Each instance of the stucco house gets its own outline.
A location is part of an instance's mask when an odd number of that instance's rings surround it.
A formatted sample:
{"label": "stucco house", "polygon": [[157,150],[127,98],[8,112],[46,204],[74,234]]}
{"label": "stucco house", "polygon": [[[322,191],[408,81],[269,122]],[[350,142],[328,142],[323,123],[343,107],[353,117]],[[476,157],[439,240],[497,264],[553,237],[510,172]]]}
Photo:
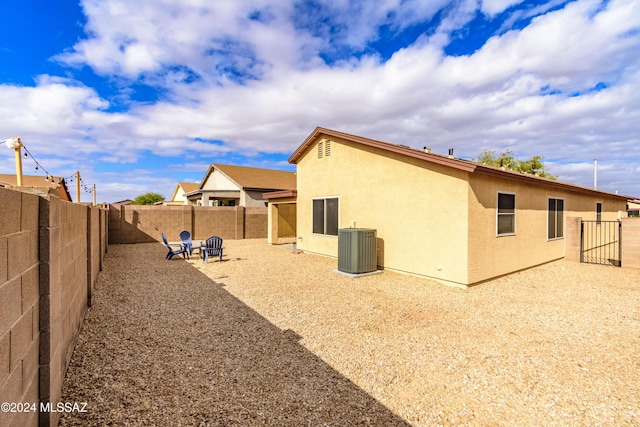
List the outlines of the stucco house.
{"label": "stucco house", "polygon": [[195,191],[200,187],[200,183],[186,182],[178,182],[174,190],[172,197],[169,201],[163,201],[163,205],[175,206],[184,205],[189,205],[189,201],[185,195],[188,193]]}
{"label": "stucco house", "polygon": [[296,202],[297,248],[308,252],[338,257],[338,228],[371,228],[377,230],[377,264],[382,268],[428,277],[449,284],[463,287],[565,257],[565,220],[571,216],[586,219],[615,220],[623,216],[626,209],[627,197],[520,173],[482,165],[448,156],[379,141],[324,128],[316,128],[291,156],[289,162],[297,165],[297,192],[272,198],[270,232],[277,217],[277,201]]}
{"label": "stucco house", "polygon": [[266,192],[288,190],[296,190],[296,173],[287,171],[218,164],[211,164],[197,189],[190,192],[186,192],[185,196],[191,205],[204,206],[228,206],[265,207],[267,203],[262,194]]}
{"label": "stucco house", "polygon": [[[61,200],[68,201],[72,201],[65,179],[61,177],[51,177],[27,175],[22,175],[22,187],[29,187],[41,189],[46,189],[47,192],[57,194]],[[0,186],[7,187],[15,187],[17,184],[17,179],[15,174],[0,174]]]}

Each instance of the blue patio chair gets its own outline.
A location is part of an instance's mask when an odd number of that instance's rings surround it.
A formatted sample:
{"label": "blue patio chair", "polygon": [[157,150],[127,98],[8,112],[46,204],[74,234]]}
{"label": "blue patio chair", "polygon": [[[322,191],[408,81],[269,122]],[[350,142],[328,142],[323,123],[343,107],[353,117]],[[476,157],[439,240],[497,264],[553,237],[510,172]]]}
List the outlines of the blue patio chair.
{"label": "blue patio chair", "polygon": [[224,248],[222,245],[223,241],[220,237],[216,236],[212,236],[206,240],[205,244],[201,248],[201,256],[207,264],[209,256],[218,256],[221,263],[222,261],[223,250]]}
{"label": "blue patio chair", "polygon": [[[180,244],[169,244],[166,237],[164,233],[162,233],[162,236],[163,242],[168,249],[168,254],[167,254],[165,259],[170,260],[176,255],[182,254],[185,259],[188,253],[187,249],[184,245]],[[172,248],[177,246],[177,249]]]}
{"label": "blue patio chair", "polygon": [[202,246],[202,241],[195,241],[199,243],[195,244],[192,240],[190,232],[186,230],[182,230],[179,234],[183,246],[187,248],[189,256],[193,255],[193,250],[196,249],[200,249],[201,244]]}

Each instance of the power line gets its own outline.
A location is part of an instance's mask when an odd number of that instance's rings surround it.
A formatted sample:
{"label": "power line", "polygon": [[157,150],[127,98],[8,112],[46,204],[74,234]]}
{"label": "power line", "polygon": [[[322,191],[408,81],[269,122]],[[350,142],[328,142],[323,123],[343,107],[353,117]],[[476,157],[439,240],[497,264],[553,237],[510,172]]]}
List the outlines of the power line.
{"label": "power line", "polygon": [[[35,172],[43,171],[45,174],[45,181],[49,182],[54,183],[54,177],[35,157],[24,144],[20,140],[21,146],[24,150],[24,158],[31,158],[35,164]],[[93,193],[93,189],[91,185],[87,185],[80,177],[80,184],[85,192],[90,194]],[[73,182],[75,174],[68,177],[61,178],[66,182]],[[58,183],[58,187],[62,184]],[[79,177],[79,171],[78,174]]]}

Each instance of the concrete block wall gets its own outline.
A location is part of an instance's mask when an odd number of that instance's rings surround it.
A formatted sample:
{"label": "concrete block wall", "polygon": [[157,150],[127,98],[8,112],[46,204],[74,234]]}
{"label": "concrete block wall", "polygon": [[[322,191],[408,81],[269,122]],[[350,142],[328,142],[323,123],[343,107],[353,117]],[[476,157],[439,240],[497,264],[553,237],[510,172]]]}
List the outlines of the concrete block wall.
{"label": "concrete block wall", "polygon": [[[60,241],[61,279],[60,283],[61,299],[61,309],[59,321],[61,325],[60,371],[62,375],[60,382],[60,388],[67,367],[88,306],[88,290],[90,286],[88,279],[91,275],[87,267],[92,262],[88,258],[88,249],[90,245],[90,240],[88,234],[87,225],[89,210],[87,206],[70,203],[61,203],[61,222],[62,232]],[[55,390],[57,394],[57,383]]]}
{"label": "concrete block wall", "polygon": [[[108,215],[106,210],[62,201],[55,195],[39,195],[0,188],[0,402],[34,404],[37,410],[19,413],[0,412],[0,426],[53,426],[58,424],[59,413],[39,413],[40,403],[50,402],[55,404],[60,401],[63,380],[87,308],[89,291],[97,278],[96,266],[100,266],[106,248]],[[104,224],[101,231],[99,223],[101,218]]]}
{"label": "concrete block wall", "polygon": [[267,208],[221,207],[169,206],[127,206],[109,206],[109,243],[117,244],[124,243],[143,243],[157,241],[161,241],[161,234],[165,233],[169,241],[179,241],[179,232],[183,230],[189,230],[193,239],[203,240],[211,236],[216,235],[224,239],[267,238]]}
{"label": "concrete block wall", "polygon": [[622,238],[621,261],[622,267],[629,268],[640,268],[640,218],[622,218]]}
{"label": "concrete block wall", "polygon": [[217,236],[223,239],[242,239],[241,233],[243,224],[244,207],[193,207],[194,227],[191,231],[195,239],[204,240],[212,236]]}
{"label": "concrete block wall", "polygon": [[161,233],[163,232],[168,236],[177,236],[179,232],[189,225],[189,219],[182,206],[127,206],[109,206],[109,244],[120,243],[128,244],[161,241]]}
{"label": "concrete block wall", "polygon": [[245,227],[244,238],[248,239],[257,238],[263,238],[267,237],[268,219],[268,208],[264,207],[245,208]]}
{"label": "concrete block wall", "polygon": [[[621,232],[621,266],[625,268],[640,268],[640,218],[623,218]],[[571,217],[566,219],[565,228],[565,260],[571,261],[580,262],[581,236],[581,217]]]}
{"label": "concrete block wall", "polygon": [[[41,342],[39,354],[40,369],[39,374],[39,382],[40,386],[39,399],[43,402],[56,402],[60,400],[63,374],[62,363],[62,324],[60,320],[62,311],[62,275],[61,271],[62,263],[61,245],[62,233],[62,202],[58,199],[53,198],[49,200],[41,198],[39,215],[40,233],[39,237],[40,249],[40,276],[39,280],[40,296],[40,320]],[[39,416],[43,425],[53,425],[55,418],[43,413]]]}
{"label": "concrete block wall", "polygon": [[104,214],[106,210],[90,209],[88,213],[86,225],[87,229],[87,255],[86,259],[87,263],[87,294],[88,306],[91,306],[93,291],[99,272],[102,268],[103,257],[102,232],[101,226],[103,222],[101,218]]}
{"label": "concrete block wall", "polygon": [[[13,403],[38,402],[38,357],[40,337],[39,328],[39,302],[38,279],[39,272],[38,251],[38,196],[0,188],[0,401]],[[0,412],[0,426],[19,426],[38,425],[38,412]]]}

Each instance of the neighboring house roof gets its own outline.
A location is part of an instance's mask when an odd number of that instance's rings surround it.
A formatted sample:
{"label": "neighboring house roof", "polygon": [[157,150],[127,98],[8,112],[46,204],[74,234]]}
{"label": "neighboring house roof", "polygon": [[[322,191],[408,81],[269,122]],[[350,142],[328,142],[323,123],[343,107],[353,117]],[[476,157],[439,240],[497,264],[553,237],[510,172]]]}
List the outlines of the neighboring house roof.
{"label": "neighboring house roof", "polygon": [[[65,179],[60,177],[52,177],[52,180],[46,180],[46,176],[36,175],[37,176],[29,175],[22,175],[22,185],[26,187],[34,187],[54,189],[60,191],[59,196],[61,200],[71,201],[71,197],[67,187]],[[5,185],[16,186],[17,184],[16,174],[0,174],[0,185],[5,184]]]}
{"label": "neighboring house roof", "polygon": [[281,170],[277,170],[228,165],[218,164],[211,164],[198,189],[202,189],[210,174],[216,169],[236,184],[239,188],[246,189],[290,190],[296,190],[296,177],[295,173]]}
{"label": "neighboring house roof", "polygon": [[133,202],[134,201],[130,199],[126,199],[121,201],[110,203],[113,205],[119,204],[120,205],[131,205]]}
{"label": "neighboring house roof", "polygon": [[525,181],[535,185],[548,185],[574,192],[592,194],[604,194],[626,200],[631,197],[606,192],[537,176],[479,164],[471,161],[459,159],[416,149],[403,145],[394,144],[362,137],[321,127],[317,127],[294,152],[287,161],[296,165],[311,146],[322,136],[339,138],[350,142],[404,155],[429,162],[438,164],[471,173],[477,173],[491,175],[498,178]]}
{"label": "neighboring house roof", "polygon": [[175,199],[180,188],[182,188],[184,194],[194,191],[198,189],[200,185],[200,183],[187,182],[179,182],[176,186],[172,196],[171,201],[175,201]]}

